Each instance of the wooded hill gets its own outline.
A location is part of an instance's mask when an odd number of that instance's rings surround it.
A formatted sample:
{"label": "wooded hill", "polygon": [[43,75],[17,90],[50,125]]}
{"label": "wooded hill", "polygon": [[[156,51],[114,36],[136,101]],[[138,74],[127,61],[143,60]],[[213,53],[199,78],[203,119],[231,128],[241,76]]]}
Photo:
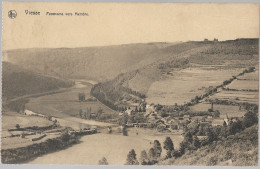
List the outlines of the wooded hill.
{"label": "wooded hill", "polygon": [[16,65],[6,62],[2,62],[2,92],[3,100],[8,99],[6,100],[12,99],[16,97],[27,95],[55,90],[61,88],[65,88],[69,87],[73,85],[73,82],[69,80],[63,80],[52,77],[50,77],[44,76],[34,72],[23,69]]}
{"label": "wooded hill", "polygon": [[219,42],[189,42],[178,44],[173,46],[169,46],[163,49],[164,53],[167,53],[167,57],[163,57],[152,63],[130,72],[119,75],[115,78],[106,82],[95,85],[92,90],[93,95],[102,98],[111,103],[117,104],[122,101],[130,101],[138,103],[144,97],[152,83],[156,81],[165,79],[173,71],[195,66],[197,67],[205,65],[221,66],[222,69],[243,68],[247,68],[258,64],[258,39],[238,39],[238,40]]}

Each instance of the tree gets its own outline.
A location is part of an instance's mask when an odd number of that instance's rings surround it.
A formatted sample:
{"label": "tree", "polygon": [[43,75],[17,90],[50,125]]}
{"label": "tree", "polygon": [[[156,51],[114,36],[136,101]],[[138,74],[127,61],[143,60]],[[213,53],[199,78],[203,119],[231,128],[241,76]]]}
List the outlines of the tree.
{"label": "tree", "polygon": [[100,106],[97,112],[97,119],[99,119],[101,114],[104,113],[102,108]]}
{"label": "tree", "polygon": [[196,104],[197,103],[199,102],[199,97],[197,95],[194,100]]}
{"label": "tree", "polygon": [[242,130],[243,128],[242,123],[243,122],[239,120],[237,121],[232,123],[228,126],[229,132],[229,134],[233,135],[238,132]]}
{"label": "tree", "polygon": [[79,93],[78,96],[79,101],[85,101],[85,94],[83,93]]}
{"label": "tree", "polygon": [[156,157],[156,153],[154,149],[155,148],[150,148],[148,153],[149,161],[155,161]]}
{"label": "tree", "polygon": [[167,152],[166,151],[167,155],[166,153],[166,158],[170,158],[173,156],[171,154],[174,149],[174,145],[170,137],[166,137],[166,140],[164,142],[164,147],[163,147]]}
{"label": "tree", "polygon": [[191,131],[190,133],[189,131],[185,133],[184,138],[184,142],[191,143],[192,143],[192,136]]}
{"label": "tree", "polygon": [[136,158],[136,154],[134,149],[132,149],[128,154],[127,156],[126,165],[138,165],[139,163]]}
{"label": "tree", "polygon": [[171,156],[175,158],[177,158],[181,156],[181,155],[180,151],[174,150],[171,152]]}
{"label": "tree", "polygon": [[83,113],[81,108],[79,111],[79,115],[82,119],[83,116]]}
{"label": "tree", "polygon": [[216,140],[217,137],[212,129],[213,128],[210,128],[208,127],[206,132],[208,143],[212,143],[215,139]]}
{"label": "tree", "polygon": [[143,150],[142,152],[141,150],[140,161],[141,165],[147,165],[149,163],[149,159],[147,154],[145,150]]}
{"label": "tree", "polygon": [[215,118],[219,118],[220,116],[220,112],[217,110],[212,112],[212,116]]}
{"label": "tree", "polygon": [[128,134],[126,126],[124,125],[122,133],[123,133],[123,136],[128,136]]}
{"label": "tree", "polygon": [[183,140],[180,144],[180,155],[183,155],[185,152],[186,148],[186,144]]}
{"label": "tree", "polygon": [[106,158],[104,156],[100,161],[99,159],[98,165],[108,165],[108,162]]}
{"label": "tree", "polygon": [[15,127],[17,127],[15,128],[19,130],[20,129],[20,125],[18,124],[17,123]]}
{"label": "tree", "polygon": [[159,158],[161,156],[162,148],[160,142],[158,140],[154,140],[154,142],[153,146],[156,156],[156,158]]}
{"label": "tree", "polygon": [[244,115],[243,122],[242,122],[244,127],[246,128],[249,127],[258,122],[258,119],[257,114],[250,111],[248,112]]}
{"label": "tree", "polygon": [[192,143],[193,147],[195,150],[199,148],[200,146],[200,142],[197,136],[195,136],[197,135],[193,136],[193,142]]}
{"label": "tree", "polygon": [[123,115],[119,120],[119,124],[122,125],[126,125],[128,121],[129,117],[127,113],[123,113]]}

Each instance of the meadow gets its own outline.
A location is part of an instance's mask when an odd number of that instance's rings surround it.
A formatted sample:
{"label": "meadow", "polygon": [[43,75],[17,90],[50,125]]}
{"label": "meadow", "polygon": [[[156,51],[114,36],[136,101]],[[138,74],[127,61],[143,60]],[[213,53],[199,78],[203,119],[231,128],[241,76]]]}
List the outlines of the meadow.
{"label": "meadow", "polygon": [[254,91],[258,90],[259,85],[258,81],[254,80],[236,80],[234,81],[229,85],[228,86],[229,89],[242,90],[254,90]]}
{"label": "meadow", "polygon": [[258,104],[258,92],[254,92],[240,91],[222,91],[210,97],[212,99],[226,100],[239,103],[243,103],[247,102],[253,104]]}
{"label": "meadow", "polygon": [[38,127],[48,126],[53,124],[54,123],[44,118],[35,116],[28,116],[14,112],[10,112],[12,111],[5,113],[2,114],[2,128],[3,130],[10,129],[14,129],[16,128],[16,124],[19,124],[21,128],[23,128],[33,126],[40,126]]}
{"label": "meadow", "polygon": [[[214,104],[213,107],[214,110],[218,110],[220,113],[220,118],[222,118],[226,117],[226,113],[229,117],[241,117],[247,112],[243,109],[239,110],[239,106],[228,105],[224,105]],[[211,108],[211,104],[210,103],[202,102],[203,103],[199,103],[192,106],[190,106],[190,111],[193,112],[204,112]]]}
{"label": "meadow", "polygon": [[199,96],[205,93],[205,89],[211,86],[216,86],[222,84],[223,81],[229,79],[233,76],[241,72],[242,69],[238,68],[239,69],[224,69],[212,67],[205,67],[199,68],[193,67],[180,70],[181,71],[172,72],[172,76],[166,78],[166,79],[154,82],[149,89],[147,95],[147,102],[150,103],[161,104],[165,105],[182,104],[189,101],[196,96]]}
{"label": "meadow", "polygon": [[26,103],[26,108],[34,112],[60,118],[67,118],[72,116],[75,117],[79,117],[79,112],[80,108],[83,112],[87,112],[87,109],[91,108],[91,111],[95,113],[96,112],[100,109],[102,109],[104,113],[105,112],[114,112],[114,111],[105,106],[98,101],[88,102],[79,102],[78,98],[78,94],[81,93],[85,93],[86,98],[90,97],[89,93],[92,85],[88,84],[83,84],[79,82],[77,83],[76,81],[76,85],[72,88],[66,92],[49,95],[44,96],[35,98],[31,98],[27,104]]}
{"label": "meadow", "polygon": [[20,127],[20,128],[33,127],[33,126],[42,127],[50,126],[54,123],[45,118],[36,116],[28,116],[14,112],[9,111],[2,114],[2,122],[1,141],[1,145],[2,149],[4,149],[22,147],[32,144],[41,142],[50,138],[58,137],[55,135],[49,135],[46,137],[38,141],[32,141],[32,139],[41,136],[41,134],[31,135],[24,138],[16,137],[10,137],[13,135],[21,134],[25,132],[23,131],[7,131],[10,129],[16,129],[16,127],[17,123]]}

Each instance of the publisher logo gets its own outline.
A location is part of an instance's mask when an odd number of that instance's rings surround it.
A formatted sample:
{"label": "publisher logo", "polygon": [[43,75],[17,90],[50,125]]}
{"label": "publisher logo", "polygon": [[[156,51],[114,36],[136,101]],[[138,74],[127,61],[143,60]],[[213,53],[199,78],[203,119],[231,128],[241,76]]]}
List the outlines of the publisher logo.
{"label": "publisher logo", "polygon": [[16,18],[17,14],[18,13],[14,10],[10,10],[8,13],[8,17],[12,19]]}

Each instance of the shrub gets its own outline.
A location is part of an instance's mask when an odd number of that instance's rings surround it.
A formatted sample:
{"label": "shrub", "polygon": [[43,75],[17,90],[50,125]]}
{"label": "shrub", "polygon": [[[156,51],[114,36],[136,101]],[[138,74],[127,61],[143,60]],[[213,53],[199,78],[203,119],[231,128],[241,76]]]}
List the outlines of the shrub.
{"label": "shrub", "polygon": [[106,158],[104,157],[100,160],[99,160],[98,164],[101,165],[108,165],[108,162]]}

